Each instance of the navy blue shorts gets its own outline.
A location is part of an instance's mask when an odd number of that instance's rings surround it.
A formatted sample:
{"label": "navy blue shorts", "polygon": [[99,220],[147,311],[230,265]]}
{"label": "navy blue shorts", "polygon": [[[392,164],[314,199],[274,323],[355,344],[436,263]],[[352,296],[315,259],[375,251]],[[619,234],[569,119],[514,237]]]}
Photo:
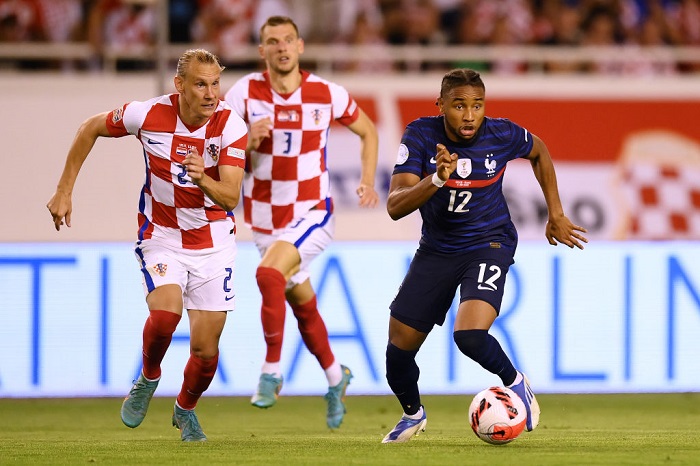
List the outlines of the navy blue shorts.
{"label": "navy blue shorts", "polygon": [[510,266],[514,263],[514,250],[506,248],[491,248],[487,247],[459,254],[444,254],[426,251],[419,248],[412,260],[407,273],[396,296],[390,306],[391,316],[415,329],[425,333],[430,332],[435,324],[442,326],[459,286],[460,290],[460,303],[469,300],[482,300],[492,305],[499,314],[503,295],[506,276]]}

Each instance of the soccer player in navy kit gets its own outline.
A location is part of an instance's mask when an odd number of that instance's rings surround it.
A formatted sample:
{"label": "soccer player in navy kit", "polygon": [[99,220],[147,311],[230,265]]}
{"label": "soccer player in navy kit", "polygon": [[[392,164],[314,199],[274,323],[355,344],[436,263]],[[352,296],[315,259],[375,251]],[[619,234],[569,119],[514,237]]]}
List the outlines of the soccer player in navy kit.
{"label": "soccer player in navy kit", "polygon": [[545,234],[550,244],[583,248],[585,228],[572,223],[564,214],[559,196],[554,167],[547,148],[541,139],[507,119],[485,117],[485,86],[478,72],[467,69],[455,69],[444,75],[437,104],[440,110],[440,116],[419,118],[408,125],[403,135],[390,185],[387,208],[392,219],[397,220],[419,209],[423,220],[422,233],[418,248],[402,284],[390,307],[389,340],[386,353],[386,376],[389,385],[403,407],[404,414],[392,431],[383,439],[383,443],[405,442],[426,429],[427,419],[418,388],[419,369],[415,361],[416,354],[435,324],[442,326],[458,287],[460,291],[460,301],[454,326],[454,341],[461,352],[501,379],[504,385],[514,390],[523,400],[527,409],[526,431],[534,430],[539,421],[539,407],[526,377],[515,368],[497,341],[488,331],[499,313],[506,276],[517,246],[517,236],[502,190],[503,174],[508,161],[518,158],[529,159],[549,210]]}

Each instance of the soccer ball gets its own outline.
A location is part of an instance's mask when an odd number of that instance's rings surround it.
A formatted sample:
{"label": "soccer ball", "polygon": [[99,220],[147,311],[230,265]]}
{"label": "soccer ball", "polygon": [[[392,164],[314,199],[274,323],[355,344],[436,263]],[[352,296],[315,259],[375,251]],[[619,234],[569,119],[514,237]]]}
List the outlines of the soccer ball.
{"label": "soccer ball", "polygon": [[527,415],[525,405],[519,396],[509,388],[501,387],[491,387],[478,393],[470,404],[468,413],[471,427],[475,434],[482,440],[488,443],[498,445],[509,443],[517,438],[525,428]]}

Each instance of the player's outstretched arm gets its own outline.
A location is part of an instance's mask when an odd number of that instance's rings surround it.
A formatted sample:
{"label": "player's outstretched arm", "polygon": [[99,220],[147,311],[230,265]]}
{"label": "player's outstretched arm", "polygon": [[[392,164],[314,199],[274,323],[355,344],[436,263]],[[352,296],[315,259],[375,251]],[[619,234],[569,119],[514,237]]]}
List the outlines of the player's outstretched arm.
{"label": "player's outstretched arm", "polygon": [[548,210],[548,219],[545,231],[546,237],[550,245],[564,244],[571,248],[576,247],[583,250],[583,243],[588,243],[587,238],[580,233],[587,233],[587,229],[572,223],[564,213],[559,194],[554,166],[547,147],[541,139],[533,134],[533,147],[527,158],[530,162],[536,178],[541,187]]}
{"label": "player's outstretched arm", "polygon": [[[416,175],[409,173],[397,173],[392,176],[387,204],[387,210],[392,220],[397,220],[411,213],[419,208],[436,193],[439,188],[430,176],[421,179]],[[440,181],[445,182],[456,168],[457,154],[450,154],[444,145],[436,144],[436,174]]]}
{"label": "player's outstretched arm", "polygon": [[106,125],[107,111],[93,116],[84,121],[80,126],[69,150],[64,167],[55,192],[46,205],[52,216],[56,231],[60,231],[61,225],[71,226],[72,201],[72,192],[79,172],[84,162],[92,149],[97,138],[101,136],[110,136]]}
{"label": "player's outstretched arm", "polygon": [[378,159],[378,136],[376,127],[370,118],[360,108],[359,113],[359,118],[347,127],[361,138],[361,179],[356,191],[359,198],[359,205],[362,207],[368,207],[373,208],[377,206],[379,201],[379,197],[374,187],[375,181],[376,168]]}

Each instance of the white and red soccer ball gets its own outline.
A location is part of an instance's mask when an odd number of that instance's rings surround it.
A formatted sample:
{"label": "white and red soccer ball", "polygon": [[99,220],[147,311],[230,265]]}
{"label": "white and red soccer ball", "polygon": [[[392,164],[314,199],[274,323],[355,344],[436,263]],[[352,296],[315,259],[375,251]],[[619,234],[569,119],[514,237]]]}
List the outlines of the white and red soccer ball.
{"label": "white and red soccer ball", "polygon": [[469,419],[472,430],[482,440],[488,443],[497,445],[509,443],[517,438],[525,430],[527,417],[525,405],[519,396],[509,388],[501,387],[491,387],[476,394],[469,407]]}

